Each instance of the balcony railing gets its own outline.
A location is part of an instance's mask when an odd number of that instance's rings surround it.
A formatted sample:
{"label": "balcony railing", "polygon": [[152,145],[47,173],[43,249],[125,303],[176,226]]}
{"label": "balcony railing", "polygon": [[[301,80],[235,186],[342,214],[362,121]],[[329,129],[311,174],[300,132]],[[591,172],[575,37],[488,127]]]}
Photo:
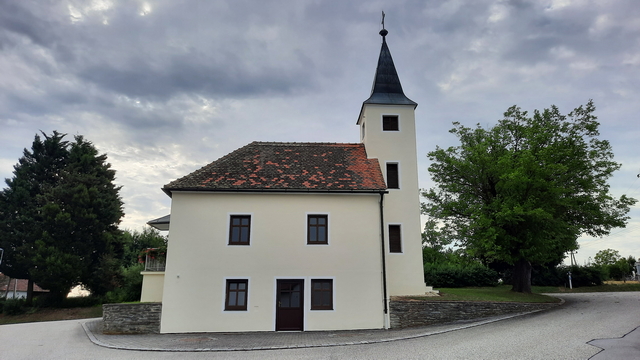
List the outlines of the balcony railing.
{"label": "balcony railing", "polygon": [[149,254],[146,255],[145,264],[145,271],[165,271],[166,259],[164,258],[156,258]]}

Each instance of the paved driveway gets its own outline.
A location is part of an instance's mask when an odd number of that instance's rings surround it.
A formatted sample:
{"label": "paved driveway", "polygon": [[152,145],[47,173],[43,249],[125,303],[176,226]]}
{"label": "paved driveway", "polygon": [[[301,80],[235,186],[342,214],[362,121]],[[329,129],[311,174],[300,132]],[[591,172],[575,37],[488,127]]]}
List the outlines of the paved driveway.
{"label": "paved driveway", "polygon": [[[588,359],[596,355],[594,359],[621,358],[610,349],[600,353],[600,349],[587,343],[596,339],[619,338],[631,332],[640,326],[640,292],[635,292],[621,293],[595,293],[562,295],[566,302],[564,306],[551,310],[457,331],[415,339],[375,344],[303,349],[212,353],[175,353],[115,350],[97,346],[89,341],[78,320],[0,326],[0,358],[5,359],[215,359],[470,359]],[[625,341],[614,341],[604,342],[620,347]],[[625,339],[637,342],[640,337],[630,336]],[[640,358],[628,355],[624,358]],[[612,357],[606,356],[609,351]],[[634,345],[640,349],[640,344]]]}

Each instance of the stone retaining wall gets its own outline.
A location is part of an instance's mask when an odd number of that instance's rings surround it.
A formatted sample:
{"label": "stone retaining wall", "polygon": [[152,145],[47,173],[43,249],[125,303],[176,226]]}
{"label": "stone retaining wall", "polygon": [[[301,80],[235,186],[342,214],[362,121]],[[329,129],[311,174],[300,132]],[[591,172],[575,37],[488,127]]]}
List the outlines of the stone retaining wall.
{"label": "stone retaining wall", "polygon": [[136,303],[134,304],[103,304],[103,333],[108,334],[133,334],[156,333],[160,333],[160,323],[162,303]]}
{"label": "stone retaining wall", "polygon": [[520,303],[486,302],[448,301],[439,301],[417,300],[400,297],[391,298],[389,307],[390,315],[391,328],[401,328],[454,322],[457,321],[515,313],[519,313],[551,308],[560,304],[558,303]]}
{"label": "stone retaining wall", "polygon": [[[391,328],[401,328],[446,323],[471,319],[548,309],[560,305],[556,303],[520,303],[486,302],[440,301],[418,300],[400,297],[392,297],[389,308],[390,314]],[[103,304],[103,334],[132,334],[159,333],[162,303],[137,303],[135,304]]]}

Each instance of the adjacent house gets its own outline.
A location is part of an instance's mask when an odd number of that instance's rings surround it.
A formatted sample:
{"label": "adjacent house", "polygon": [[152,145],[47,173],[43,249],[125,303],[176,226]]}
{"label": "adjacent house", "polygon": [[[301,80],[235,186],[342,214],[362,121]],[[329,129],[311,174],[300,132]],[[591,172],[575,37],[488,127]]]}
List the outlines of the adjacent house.
{"label": "adjacent house", "polygon": [[370,97],[363,104],[356,122],[360,135],[360,143],[310,143],[254,142],[244,146],[194,172],[165,185],[162,190],[172,198],[170,217],[152,220],[149,224],[166,230],[170,227],[165,272],[145,271],[142,301],[162,301],[161,332],[293,331],[389,328],[388,303],[390,296],[422,295],[431,290],[423,281],[420,213],[414,112],[417,104],[404,95],[386,40],[387,30],[383,29],[381,50]]}
{"label": "adjacent house", "polygon": [[[12,299],[25,298],[27,297],[28,289],[28,279],[19,279],[11,278],[1,273],[0,274],[0,298]],[[49,290],[45,290],[36,284],[33,284],[33,295],[36,296],[50,292]]]}

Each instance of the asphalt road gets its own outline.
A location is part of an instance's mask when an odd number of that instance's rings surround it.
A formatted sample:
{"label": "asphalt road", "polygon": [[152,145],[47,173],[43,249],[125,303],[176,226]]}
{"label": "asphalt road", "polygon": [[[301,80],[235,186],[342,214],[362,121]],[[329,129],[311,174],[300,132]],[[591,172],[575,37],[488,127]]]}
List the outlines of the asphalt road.
{"label": "asphalt road", "polygon": [[[0,359],[320,359],[590,359],[606,359],[608,350],[600,353],[601,349],[586,343],[596,339],[621,338],[640,326],[640,292],[620,293],[591,293],[562,295],[566,302],[563,306],[551,310],[457,331],[415,339],[376,344],[287,350],[229,352],[219,353],[175,353],[114,350],[97,346],[89,341],[78,320],[10,325],[0,325]],[[628,355],[624,358],[640,358]],[[640,350],[640,344],[634,345]]]}

